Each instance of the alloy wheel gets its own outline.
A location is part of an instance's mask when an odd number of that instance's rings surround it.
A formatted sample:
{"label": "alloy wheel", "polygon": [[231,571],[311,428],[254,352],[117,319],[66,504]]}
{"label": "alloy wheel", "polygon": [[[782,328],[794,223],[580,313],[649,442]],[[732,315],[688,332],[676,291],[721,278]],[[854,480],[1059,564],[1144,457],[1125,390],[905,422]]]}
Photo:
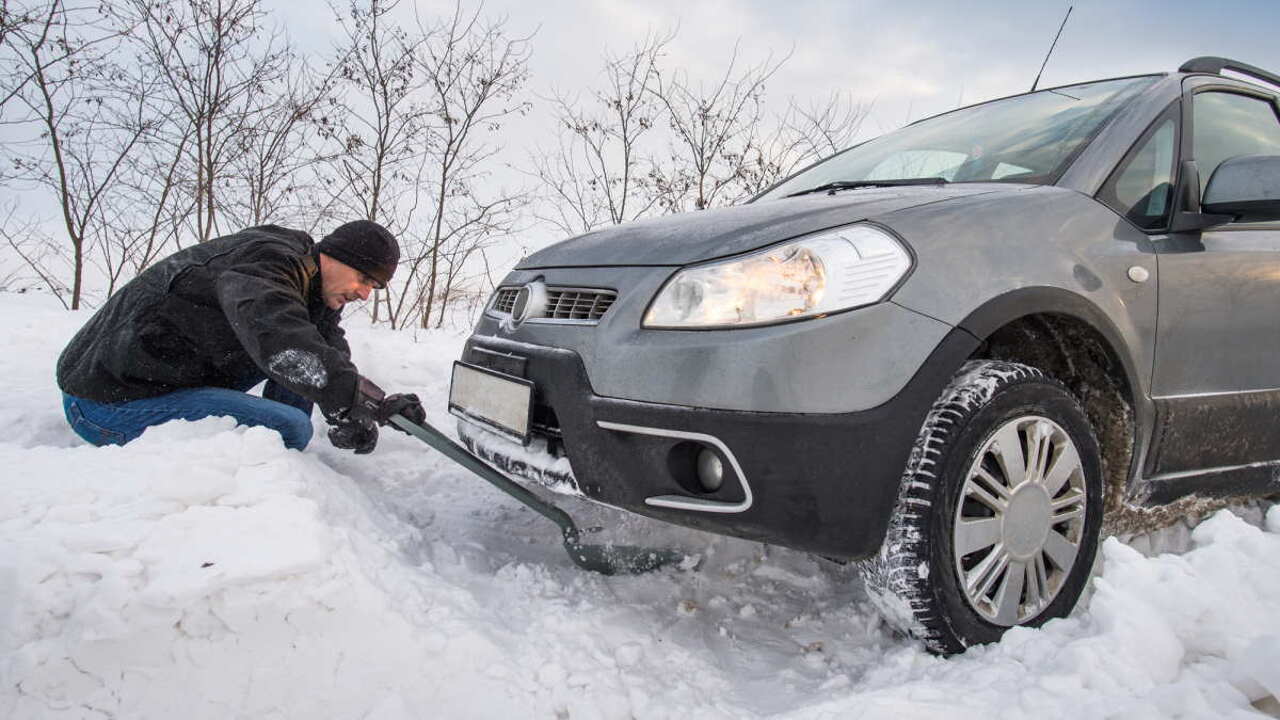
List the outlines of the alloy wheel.
{"label": "alloy wheel", "polygon": [[1040,416],[1023,416],[1005,422],[986,441],[971,461],[958,500],[952,529],[955,569],[968,604],[982,617],[995,625],[1014,626],[1036,617],[1055,599],[1075,564],[1084,535],[1087,494],[1083,467],[1077,448],[1068,433],[1054,421]]}

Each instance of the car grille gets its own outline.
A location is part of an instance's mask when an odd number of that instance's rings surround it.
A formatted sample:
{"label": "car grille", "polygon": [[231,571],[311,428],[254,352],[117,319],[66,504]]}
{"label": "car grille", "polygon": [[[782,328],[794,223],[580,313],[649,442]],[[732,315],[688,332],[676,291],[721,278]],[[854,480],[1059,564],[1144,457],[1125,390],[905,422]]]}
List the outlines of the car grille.
{"label": "car grille", "polygon": [[616,293],[610,291],[557,289],[551,288],[548,292],[548,302],[546,317],[552,319],[566,319],[599,320],[612,305],[616,298]]}
{"label": "car grille", "polygon": [[496,293],[492,308],[496,312],[507,314],[511,314],[519,289],[517,288],[500,288]]}
{"label": "car grille", "polygon": [[[617,293],[611,290],[579,288],[549,287],[547,291],[548,303],[543,313],[530,321],[545,320],[563,320],[592,322],[600,320],[617,299]],[[508,315],[512,313],[520,288],[514,287],[503,287],[496,291],[490,310],[495,313]]]}

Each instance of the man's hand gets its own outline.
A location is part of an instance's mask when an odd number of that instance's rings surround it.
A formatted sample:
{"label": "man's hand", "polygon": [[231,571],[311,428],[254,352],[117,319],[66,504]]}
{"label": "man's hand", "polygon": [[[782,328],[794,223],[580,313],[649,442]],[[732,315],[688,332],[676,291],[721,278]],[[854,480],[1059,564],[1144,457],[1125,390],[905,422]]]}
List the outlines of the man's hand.
{"label": "man's hand", "polygon": [[361,376],[357,386],[357,397],[351,413],[356,416],[367,418],[380,425],[387,425],[395,414],[399,414],[416,424],[425,424],[426,414],[417,395],[411,393],[386,395],[375,383]]}
{"label": "man's hand", "polygon": [[355,454],[367,454],[372,452],[376,446],[378,438],[378,431],[377,426],[365,419],[349,419],[334,424],[328,431],[328,437],[332,445],[337,448],[354,450]]}
{"label": "man's hand", "polygon": [[[387,395],[380,405],[377,418],[378,424],[387,424],[394,415],[398,414],[418,425],[424,424],[426,419],[425,411],[416,393]],[[393,425],[397,429],[402,429],[397,426]]]}

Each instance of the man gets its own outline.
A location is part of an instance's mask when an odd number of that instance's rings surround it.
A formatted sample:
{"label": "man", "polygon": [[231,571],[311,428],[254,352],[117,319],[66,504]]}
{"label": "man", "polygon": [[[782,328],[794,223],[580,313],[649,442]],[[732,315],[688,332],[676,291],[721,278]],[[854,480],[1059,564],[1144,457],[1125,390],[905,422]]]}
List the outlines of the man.
{"label": "man", "polygon": [[[279,432],[287,448],[302,449],[311,441],[311,405],[316,403],[331,426],[328,435],[333,446],[368,454],[377,445],[378,427],[399,412],[420,425],[426,418],[415,394],[385,395],[375,384],[358,374],[340,326],[341,308],[349,301],[366,299],[373,289],[385,287],[399,263],[399,249],[394,237],[377,222],[357,221],[343,224],[316,244],[306,233],[270,225],[252,228],[182,250],[152,265],[112,296],[75,336],[60,357],[56,373],[66,416],[75,432],[94,445],[123,444],[135,439],[148,427],[174,419],[194,420],[211,416],[231,416],[244,425],[269,427]],[[246,393],[265,378],[267,382],[261,398]]]}

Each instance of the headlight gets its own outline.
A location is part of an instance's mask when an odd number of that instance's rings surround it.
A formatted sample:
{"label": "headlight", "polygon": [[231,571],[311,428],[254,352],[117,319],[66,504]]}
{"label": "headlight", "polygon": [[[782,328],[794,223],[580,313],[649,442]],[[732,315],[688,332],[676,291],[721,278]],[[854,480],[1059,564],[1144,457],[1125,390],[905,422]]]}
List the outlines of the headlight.
{"label": "headlight", "polygon": [[827,314],[881,301],[909,271],[912,262],[906,248],[891,235],[870,225],[858,224],[817,234],[740,257],[682,269],[665,284],[646,313],[643,326],[653,328],[681,328],[758,325]]}

